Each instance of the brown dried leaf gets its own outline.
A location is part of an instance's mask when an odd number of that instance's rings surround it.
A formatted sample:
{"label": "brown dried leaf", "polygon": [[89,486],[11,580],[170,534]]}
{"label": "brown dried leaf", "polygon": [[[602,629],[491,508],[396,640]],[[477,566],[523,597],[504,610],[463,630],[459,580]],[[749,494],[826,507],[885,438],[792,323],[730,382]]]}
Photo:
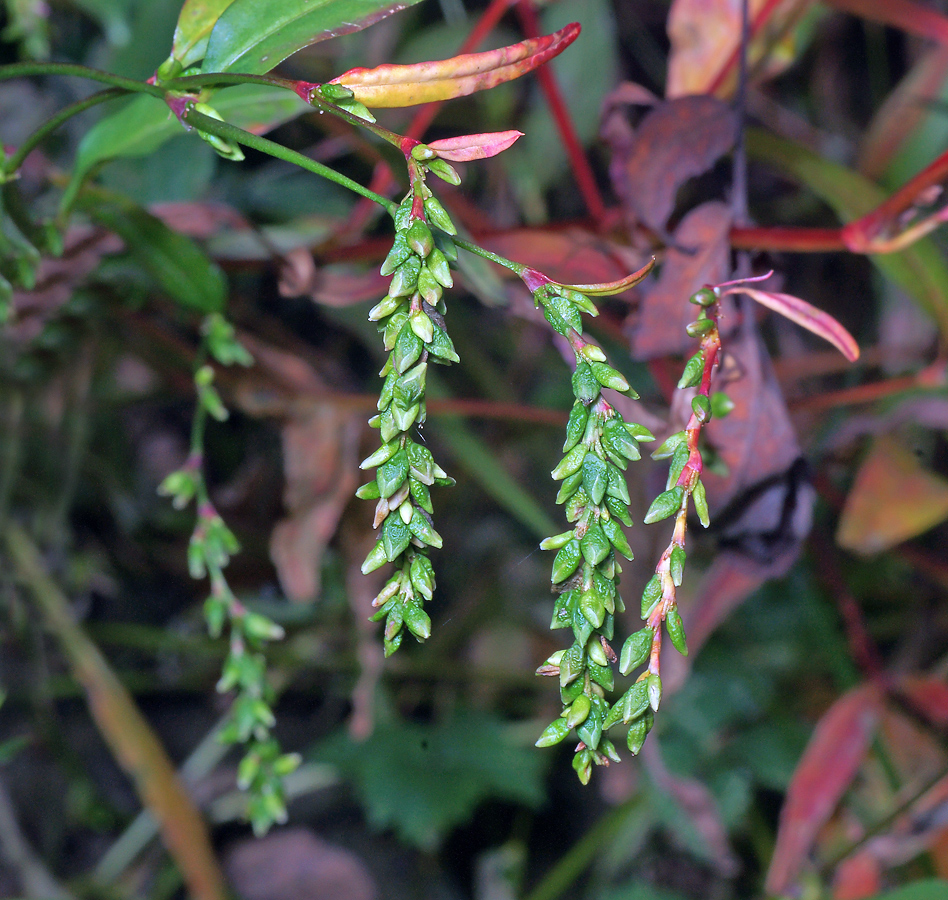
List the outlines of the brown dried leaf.
{"label": "brown dried leaf", "polygon": [[577,227],[556,230],[532,229],[515,230],[481,238],[481,246],[535,268],[563,284],[596,283],[615,281],[626,277],[630,271],[640,268],[649,257],[607,239],[589,230]]}
{"label": "brown dried leaf", "polygon": [[[696,342],[685,333],[685,326],[696,316],[695,308],[686,301],[689,296],[705,285],[718,283],[727,279],[730,269],[729,235],[732,217],[727,206],[719,202],[710,202],[698,206],[684,217],[674,234],[675,246],[668,247],[658,280],[651,282],[643,298],[632,341],[633,354],[638,358],[648,359],[673,354],[689,352]],[[724,323],[734,323],[733,302],[725,298]]]}
{"label": "brown dried leaf", "polygon": [[377,900],[378,889],[365,863],[349,850],[329,844],[305,828],[290,828],[269,834],[265,838],[241,840],[229,851],[225,863],[225,871],[235,891],[246,900]]}
{"label": "brown dried leaf", "polygon": [[313,600],[320,591],[320,571],[323,552],[336,531],[342,512],[357,486],[359,436],[362,429],[362,414],[327,403],[315,403],[300,410],[283,427],[282,436],[285,479],[284,503],[290,515],[276,525],[271,536],[270,553],[285,593],[292,601],[301,602]]}
{"label": "brown dried leaf", "polygon": [[891,436],[881,435],[875,439],[872,449],[860,468],[848,494],[835,538],[840,546],[861,554],[879,553],[926,531],[948,518],[948,480],[922,468],[918,458]]}
{"label": "brown dried leaf", "polygon": [[733,147],[736,131],[736,119],[730,107],[710,96],[690,96],[664,102],[647,113],[638,128],[623,160],[625,177],[615,186],[625,205],[635,213],[639,221],[659,232],[663,231],[674,208],[678,189],[691,178],[707,171]]}
{"label": "brown dried leaf", "polygon": [[[725,344],[726,358],[722,370],[728,383],[718,383],[717,389],[725,391],[736,406],[727,417],[712,419],[707,428],[708,439],[728,468],[728,475],[724,477],[708,472],[704,477],[713,523],[716,510],[720,511],[743,491],[788,472],[800,456],[801,452],[783,395],[773,373],[772,364],[756,329],[751,328],[733,335]],[[728,367],[733,367],[735,375],[726,375]]]}

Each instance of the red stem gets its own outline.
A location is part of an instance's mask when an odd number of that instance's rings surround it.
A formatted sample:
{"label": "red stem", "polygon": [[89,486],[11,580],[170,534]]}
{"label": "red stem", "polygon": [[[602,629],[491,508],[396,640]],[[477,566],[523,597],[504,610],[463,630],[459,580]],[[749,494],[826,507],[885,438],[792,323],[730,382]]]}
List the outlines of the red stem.
{"label": "red stem", "polygon": [[[599,224],[605,220],[606,209],[593,172],[577,133],[572,119],[552,69],[547,65],[537,69],[536,74],[571,164],[574,176],[591,218]],[[540,37],[539,21],[531,0],[520,0],[516,8],[526,38]]]}
{"label": "red stem", "polygon": [[[741,48],[739,44],[730,55],[725,63],[706,89],[705,93],[714,95],[721,89],[726,79],[730,78],[738,63]],[[785,0],[768,0],[755,17],[750,21],[750,39],[755,38],[773,12],[782,4]]]}

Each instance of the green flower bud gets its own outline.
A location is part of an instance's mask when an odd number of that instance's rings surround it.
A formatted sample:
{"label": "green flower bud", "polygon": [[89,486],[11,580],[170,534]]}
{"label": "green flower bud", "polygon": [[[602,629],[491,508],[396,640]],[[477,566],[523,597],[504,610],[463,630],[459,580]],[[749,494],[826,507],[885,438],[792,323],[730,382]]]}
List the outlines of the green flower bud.
{"label": "green flower bud", "polygon": [[396,232],[392,247],[382,265],[380,269],[380,274],[384,277],[388,277],[403,263],[412,255],[412,249],[409,245],[405,232]]}
{"label": "green flower bud", "polygon": [[572,703],[567,713],[565,721],[569,728],[574,728],[580,725],[585,721],[589,714],[591,709],[591,703],[588,696],[584,694],[580,694]]}
{"label": "green flower bud", "polygon": [[559,550],[553,564],[551,579],[552,583],[556,584],[562,582],[576,571],[582,559],[582,553],[579,541],[573,538]]}
{"label": "green flower bud", "polygon": [[682,620],[679,612],[677,606],[673,606],[667,611],[665,622],[667,631],[672,642],[675,647],[681,655],[687,656],[688,652]]}
{"label": "green flower bud", "polygon": [[670,573],[673,583],[677,588],[682,584],[684,566],[686,559],[686,553],[683,547],[679,544],[675,544],[671,552],[669,560]]}
{"label": "green flower bud", "polygon": [[551,723],[542,733],[539,739],[536,741],[535,746],[540,748],[552,746],[559,743],[565,739],[572,729],[565,719],[561,718]]}
{"label": "green flower bud", "polygon": [[663,593],[661,579],[660,575],[655,574],[647,583],[642,595],[641,610],[641,617],[643,620],[648,618],[655,606],[661,598]]}
{"label": "green flower bud", "polygon": [[412,221],[412,223],[404,233],[407,243],[411,250],[423,259],[427,257],[434,247],[434,241],[430,228],[424,220],[417,218]]}
{"label": "green flower bud", "polygon": [[642,521],[646,524],[651,524],[673,516],[680,510],[684,494],[684,488],[678,485],[659,495],[653,502]]}
{"label": "green flower bud", "polygon": [[701,381],[704,370],[704,359],[703,352],[700,351],[689,359],[685,366],[683,373],[677,385],[678,390],[697,386]]}
{"label": "green flower bud", "polygon": [[700,479],[696,481],[692,494],[692,500],[694,504],[696,512],[703,527],[709,527],[710,521],[705,488],[703,483]]}
{"label": "green flower bud", "polygon": [[457,230],[444,208],[436,198],[432,196],[424,201],[424,208],[429,222],[448,234],[453,236],[457,234]]}
{"label": "green flower bud", "polygon": [[627,675],[634,669],[641,665],[649,658],[653,640],[653,631],[647,627],[630,635],[625,642],[620,653],[619,670],[622,675]]}
{"label": "green flower bud", "polygon": [[461,178],[457,171],[447,162],[439,158],[435,158],[427,162],[427,166],[430,171],[443,180],[455,186],[461,185]]}

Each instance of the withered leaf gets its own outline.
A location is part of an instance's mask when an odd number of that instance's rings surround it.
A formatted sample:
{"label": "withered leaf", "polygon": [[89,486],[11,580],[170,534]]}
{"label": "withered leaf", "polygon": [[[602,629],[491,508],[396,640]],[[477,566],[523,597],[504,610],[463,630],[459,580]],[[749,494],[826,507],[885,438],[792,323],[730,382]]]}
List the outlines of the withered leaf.
{"label": "withered leaf", "polygon": [[[666,252],[658,280],[651,282],[642,302],[633,338],[633,352],[636,357],[647,359],[673,354],[692,352],[695,342],[685,333],[685,327],[696,315],[695,307],[687,302],[688,297],[703,286],[726,281],[730,271],[729,233],[732,219],[728,207],[720,202],[709,202],[696,207],[683,218],[674,235],[675,246],[670,246]],[[722,331],[726,332],[734,324],[733,303],[729,298],[724,298],[722,305],[723,312]]]}
{"label": "withered leaf", "polygon": [[[662,232],[674,208],[678,190],[689,179],[707,171],[733,147],[736,131],[736,120],[731,107],[713,97],[698,95],[666,101],[646,114],[636,132],[623,162],[624,176],[615,186],[626,206],[635,213],[638,220],[657,231]],[[614,154],[622,153],[622,147],[613,147]]]}

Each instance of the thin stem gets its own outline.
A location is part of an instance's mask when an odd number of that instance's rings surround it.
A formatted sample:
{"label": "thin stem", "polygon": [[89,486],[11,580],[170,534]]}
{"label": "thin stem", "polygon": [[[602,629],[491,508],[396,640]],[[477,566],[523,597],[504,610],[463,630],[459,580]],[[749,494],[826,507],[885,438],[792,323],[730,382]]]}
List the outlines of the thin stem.
{"label": "thin stem", "polygon": [[[235,73],[209,73],[178,78],[163,82],[162,86],[167,90],[186,91],[208,86],[221,86],[247,84],[258,84],[282,88],[294,92],[310,105],[320,110],[336,116],[355,126],[368,130],[387,142],[402,150],[405,137],[353,114],[323,98],[319,92],[320,84],[285,79],[269,75],[250,75]],[[411,145],[419,142],[411,138]]]}
{"label": "thin stem", "polygon": [[4,176],[8,178],[17,171],[31,151],[40,144],[53,132],[72,117],[92,107],[124,95],[129,92],[125,88],[112,87],[96,93],[82,100],[76,102],[66,107],[61,110],[25,139],[3,167]]}
{"label": "thin stem", "polygon": [[205,87],[238,85],[243,84],[257,84],[283,88],[295,92],[298,82],[271,75],[259,75],[235,73],[203,73],[194,75],[173,78],[161,82],[161,90],[190,92]]}
{"label": "thin stem", "polygon": [[529,268],[526,265],[517,263],[460,238],[456,236],[452,238],[455,245],[474,254],[491,261],[511,271],[520,276]]}
{"label": "thin stem", "polygon": [[298,166],[350,190],[379,204],[393,216],[398,208],[398,204],[366,188],[357,182],[328,167],[277,143],[197,112],[189,105],[181,117],[185,122],[201,131],[247,146]]}
{"label": "thin stem", "polygon": [[525,900],[554,900],[568,893],[577,880],[602,850],[604,845],[615,837],[631,813],[644,802],[642,793],[637,793],[605,815],[581,838],[568,851],[533,890],[526,896]]}
{"label": "thin stem", "polygon": [[144,82],[76,64],[56,63],[22,63],[0,67],[0,81],[30,76],[45,75],[76,76],[118,87],[130,92],[147,93],[162,100],[166,91],[163,88]]}
{"label": "thin stem", "polygon": [[[536,75],[571,165],[576,182],[590,216],[595,221],[601,223],[606,215],[605,205],[596,182],[595,176],[578,135],[572,118],[552,68],[546,65],[536,69]],[[541,32],[536,12],[530,0],[522,0],[517,4],[516,9],[527,37],[532,38],[539,36]]]}

